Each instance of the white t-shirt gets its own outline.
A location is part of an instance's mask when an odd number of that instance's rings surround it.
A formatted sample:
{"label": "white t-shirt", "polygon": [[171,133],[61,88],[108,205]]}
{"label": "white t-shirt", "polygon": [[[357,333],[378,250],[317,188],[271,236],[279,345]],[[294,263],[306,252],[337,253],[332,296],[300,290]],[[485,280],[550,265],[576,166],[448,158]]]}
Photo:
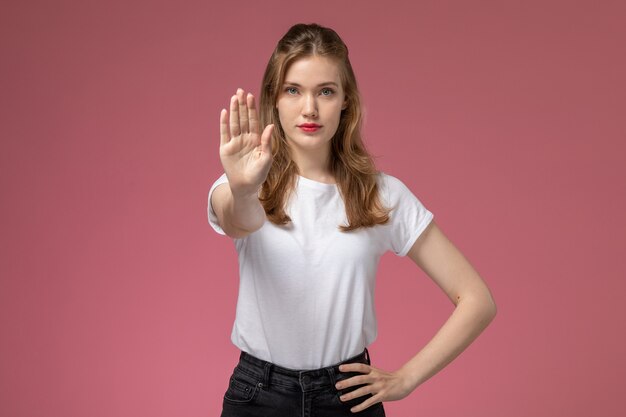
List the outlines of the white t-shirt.
{"label": "white t-shirt", "polygon": [[[404,257],[434,216],[401,181],[381,172],[378,177],[380,194],[384,205],[393,209],[388,224],[346,232],[339,231],[338,226],[347,224],[344,204],[336,184],[321,183],[298,175],[297,186],[285,209],[292,222],[285,226],[278,226],[268,221],[258,230],[241,239],[234,239],[239,261],[240,282],[236,314],[231,339],[235,346],[258,358],[292,369],[316,369],[332,365],[361,353],[377,337],[377,325],[374,306],[374,294],[376,271],[381,255],[389,250]],[[211,194],[217,186],[228,181],[224,173],[212,186],[209,192],[208,209],[209,224],[220,234],[224,233],[210,204]]]}

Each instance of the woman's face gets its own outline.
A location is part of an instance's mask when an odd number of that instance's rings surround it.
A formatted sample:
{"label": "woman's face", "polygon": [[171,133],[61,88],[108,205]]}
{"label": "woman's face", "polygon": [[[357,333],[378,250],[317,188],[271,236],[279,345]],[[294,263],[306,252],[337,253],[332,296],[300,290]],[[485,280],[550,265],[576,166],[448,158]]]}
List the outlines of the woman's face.
{"label": "woman's face", "polygon": [[330,147],[330,142],[339,125],[341,112],[346,106],[345,96],[340,78],[339,65],[333,60],[328,58],[316,56],[311,56],[292,62],[285,75],[285,81],[278,96],[276,106],[278,110],[280,122],[288,142],[293,151],[297,152],[328,151]]}

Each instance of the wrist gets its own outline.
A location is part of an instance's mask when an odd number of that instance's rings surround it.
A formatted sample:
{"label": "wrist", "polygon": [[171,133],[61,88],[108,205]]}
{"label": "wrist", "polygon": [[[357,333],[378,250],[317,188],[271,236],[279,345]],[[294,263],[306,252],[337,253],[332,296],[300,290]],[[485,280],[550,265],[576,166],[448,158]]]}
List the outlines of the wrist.
{"label": "wrist", "polygon": [[417,388],[420,384],[419,379],[416,374],[405,367],[402,367],[396,371],[396,375],[400,378],[404,387],[407,392],[411,392]]}
{"label": "wrist", "polygon": [[235,200],[240,201],[247,201],[258,200],[258,195],[260,190],[260,186],[252,187],[241,187],[230,185],[231,194]]}

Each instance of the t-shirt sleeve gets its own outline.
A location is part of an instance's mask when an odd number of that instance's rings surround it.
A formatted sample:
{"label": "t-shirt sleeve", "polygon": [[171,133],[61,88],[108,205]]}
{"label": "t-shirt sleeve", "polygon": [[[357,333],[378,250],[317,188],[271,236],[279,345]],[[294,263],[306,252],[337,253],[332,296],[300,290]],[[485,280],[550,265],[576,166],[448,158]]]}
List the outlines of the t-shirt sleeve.
{"label": "t-shirt sleeve", "polygon": [[433,213],[429,211],[405,184],[395,177],[383,173],[383,192],[387,197],[387,206],[391,208],[390,217],[390,221],[385,230],[387,234],[388,249],[400,256],[405,256],[434,217]]}
{"label": "t-shirt sleeve", "polygon": [[219,225],[217,216],[211,204],[211,198],[212,194],[216,187],[223,183],[227,183],[228,181],[226,174],[224,173],[213,183],[208,194],[207,212],[208,216],[208,221],[215,231],[220,234],[225,235],[225,233],[220,225]]}

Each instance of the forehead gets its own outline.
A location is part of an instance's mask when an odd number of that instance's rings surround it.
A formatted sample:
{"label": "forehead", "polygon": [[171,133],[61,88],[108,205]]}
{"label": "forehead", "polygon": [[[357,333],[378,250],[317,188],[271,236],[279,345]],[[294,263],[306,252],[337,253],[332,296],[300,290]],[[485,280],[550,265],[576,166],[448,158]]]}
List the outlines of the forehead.
{"label": "forehead", "polygon": [[293,82],[305,86],[316,86],[323,83],[334,82],[341,86],[340,77],[340,69],[338,63],[334,60],[329,58],[317,56],[309,56],[297,60],[292,63],[287,70],[285,76],[285,83]]}

